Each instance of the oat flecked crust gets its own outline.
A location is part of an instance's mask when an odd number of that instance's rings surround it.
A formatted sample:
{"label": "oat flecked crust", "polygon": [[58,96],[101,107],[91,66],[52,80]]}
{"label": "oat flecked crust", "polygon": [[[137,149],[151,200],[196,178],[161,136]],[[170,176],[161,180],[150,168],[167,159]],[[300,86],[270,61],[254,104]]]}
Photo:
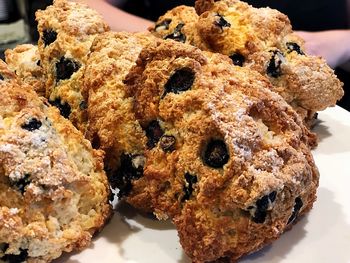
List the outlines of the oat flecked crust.
{"label": "oat flecked crust", "polygon": [[55,107],[50,107],[37,96],[32,87],[22,83],[17,78],[7,67],[5,63],[0,60],[0,138],[0,258],[6,262],[49,262],[58,257],[64,252],[82,249],[90,245],[92,236],[102,228],[111,214],[111,208],[108,201],[109,189],[107,178],[103,170],[103,155],[102,151],[93,150],[90,143],[84,139],[82,134],[67,120],[63,118]]}

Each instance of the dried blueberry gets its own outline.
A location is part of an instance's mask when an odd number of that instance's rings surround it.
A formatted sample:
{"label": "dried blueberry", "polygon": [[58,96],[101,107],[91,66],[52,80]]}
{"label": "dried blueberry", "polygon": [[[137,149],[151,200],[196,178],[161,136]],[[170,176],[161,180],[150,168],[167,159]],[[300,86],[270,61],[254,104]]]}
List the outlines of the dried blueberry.
{"label": "dried blueberry", "polygon": [[155,31],[157,31],[157,32],[161,30],[168,30],[169,28],[169,26],[172,21],[171,19],[164,19],[164,20],[160,22],[155,25]]}
{"label": "dried blueberry", "polygon": [[267,68],[267,75],[271,77],[276,78],[282,75],[281,65],[284,60],[284,58],[283,54],[279,51],[274,51]]}
{"label": "dried blueberry", "polygon": [[271,203],[275,201],[277,196],[277,192],[275,191],[274,191],[270,193],[268,197]]}
{"label": "dried blueberry", "polygon": [[266,195],[256,201],[256,204],[257,205],[248,207],[248,210],[251,210],[252,216],[252,220],[256,223],[264,223],[267,215],[267,211],[268,211],[272,203],[276,200],[277,193],[275,190],[268,195]]}
{"label": "dried blueberry", "polygon": [[17,179],[10,178],[10,182],[11,186],[15,187],[18,190],[23,194],[24,194],[26,188],[31,182],[30,178],[30,174],[26,174],[21,178],[19,179],[15,178]]}
{"label": "dried blueberry", "polygon": [[303,205],[303,203],[300,197],[297,197],[295,200],[295,205],[294,205],[292,213],[289,219],[288,220],[287,224],[289,224],[293,222],[297,217],[299,212]]}
{"label": "dried blueberry", "polygon": [[165,85],[165,91],[163,95],[163,97],[168,93],[172,92],[177,94],[188,90],[191,88],[195,79],[195,74],[192,69],[188,68],[182,68],[175,71],[175,72],[169,79]]}
{"label": "dried blueberry", "polygon": [[181,201],[183,202],[190,199],[192,195],[193,189],[194,191],[194,186],[197,182],[198,181],[196,176],[194,176],[188,173],[185,174],[185,179],[186,183],[184,187],[183,188],[184,193],[185,193]]}
{"label": "dried blueberry", "polygon": [[80,66],[80,64],[74,60],[63,57],[61,57],[60,62],[59,60],[56,64],[56,77],[57,81],[62,80],[69,79],[72,75],[74,73],[79,70]]}
{"label": "dried blueberry", "polygon": [[38,66],[42,65],[41,64],[41,61],[39,59],[36,64]]}
{"label": "dried blueberry", "polygon": [[183,23],[179,23],[174,30],[174,32],[173,33],[166,36],[165,37],[164,39],[172,39],[179,42],[185,43],[186,39],[186,37],[181,31],[184,26],[184,24]]}
{"label": "dried blueberry", "polygon": [[120,158],[120,166],[114,175],[109,178],[112,187],[117,187],[119,190],[118,197],[121,198],[128,195],[132,189],[132,181],[140,178],[143,174],[143,168],[145,160],[143,156],[139,155],[122,154]]}
{"label": "dried blueberry", "polygon": [[85,101],[81,101],[79,105],[79,107],[82,111],[83,110],[87,109],[87,103]]}
{"label": "dried blueberry", "polygon": [[216,26],[217,24],[218,28],[219,26],[222,31],[224,27],[231,27],[231,25],[227,20],[226,21],[222,15],[217,14],[217,15],[215,16],[219,18],[214,22]]}
{"label": "dried blueberry", "polygon": [[204,163],[205,163],[209,166],[215,168],[220,168],[228,162],[229,158],[229,154],[226,145],[224,141],[215,139],[216,140],[212,140],[207,144],[206,149],[204,153]]}
{"label": "dried blueberry", "polygon": [[54,101],[50,100],[49,99],[49,103],[53,106],[57,107],[59,110],[61,115],[66,118],[69,118],[69,116],[71,112],[71,108],[69,104],[65,102],[62,103],[60,98],[56,98]]}
{"label": "dried blueberry", "polygon": [[91,144],[94,149],[99,149],[101,145],[101,141],[99,135],[97,133],[93,133],[95,134],[92,137]]}
{"label": "dried blueberry", "polygon": [[146,135],[148,139],[147,146],[147,147],[151,148],[155,147],[158,142],[164,133],[160,126],[158,121],[156,120],[152,121],[151,121],[145,129]]}
{"label": "dried blueberry", "polygon": [[7,243],[0,243],[0,250],[2,253],[6,253],[4,252],[9,248],[9,244]]}
{"label": "dried blueberry", "polygon": [[4,260],[5,262],[12,263],[20,263],[26,261],[28,257],[28,250],[26,249],[20,249],[20,254],[16,255],[17,254],[5,254],[5,256],[1,259]]}
{"label": "dried blueberry", "polygon": [[269,201],[268,196],[265,196],[258,200],[257,199],[256,205],[256,209],[253,218],[252,218],[255,223],[264,223],[265,220],[267,215],[267,210],[269,205]]}
{"label": "dried blueberry", "polygon": [[160,139],[160,147],[162,148],[164,152],[171,152],[175,150],[176,138],[174,136],[170,135],[163,135]]}
{"label": "dried blueberry", "polygon": [[4,78],[0,73],[0,80],[4,80]]}
{"label": "dried blueberry", "polygon": [[54,42],[57,38],[57,32],[53,31],[55,30],[49,29],[47,29],[43,31],[43,39],[45,46],[47,46]]}
{"label": "dried blueberry", "polygon": [[231,59],[234,65],[239,66],[241,66],[242,68],[244,61],[245,63],[245,59],[244,56],[239,53],[235,53],[233,54],[230,56],[229,56]]}
{"label": "dried blueberry", "polygon": [[291,42],[287,42],[286,45],[289,53],[293,51],[294,51],[301,55],[305,55],[306,54],[302,51],[300,46],[296,43]]}
{"label": "dried blueberry", "polygon": [[37,118],[31,118],[29,121],[29,122],[22,124],[21,127],[22,128],[29,131],[33,131],[38,129],[42,126],[42,122],[41,121],[36,119]]}

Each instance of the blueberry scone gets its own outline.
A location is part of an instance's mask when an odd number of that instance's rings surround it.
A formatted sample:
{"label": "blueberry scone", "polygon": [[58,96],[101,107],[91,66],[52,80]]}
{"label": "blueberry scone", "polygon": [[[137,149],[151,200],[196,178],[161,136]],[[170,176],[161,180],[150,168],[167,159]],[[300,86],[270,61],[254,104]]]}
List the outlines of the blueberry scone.
{"label": "blueberry scone", "polygon": [[[199,16],[197,21],[186,24],[187,31],[196,31],[197,38],[190,43],[202,49],[224,54],[230,57],[233,64],[253,69],[268,77],[272,84],[271,89],[281,95],[301,116],[307,122],[313,117],[314,113],[334,105],[343,95],[342,84],[336,77],[333,71],[322,58],[307,55],[303,49],[303,40],[293,33],[288,17],[274,9],[266,8],[255,8],[243,2],[236,0],[196,0],[196,9]],[[168,20],[177,18],[182,15],[174,9],[166,14]],[[157,36],[164,37],[167,32],[158,27]],[[160,18],[156,25],[165,19]],[[186,8],[192,11],[192,6]]]}
{"label": "blueberry scone", "polygon": [[46,95],[52,105],[57,106],[64,117],[69,118],[75,126],[84,132],[86,119],[86,110],[87,104],[81,93],[82,85],[82,78],[91,45],[96,35],[110,30],[99,14],[95,11],[82,4],[64,0],[55,0],[53,5],[48,7],[45,10],[36,12],[36,18],[38,22],[38,29],[40,37],[38,44],[42,65],[47,75],[46,91]]}
{"label": "blueberry scone", "polygon": [[148,205],[159,219],[171,218],[176,226],[184,250],[194,262],[209,262],[221,259],[232,263],[241,256],[257,250],[276,239],[302,215],[311,209],[316,197],[319,175],[308,146],[315,138],[304,125],[299,115],[277,94],[269,90],[269,81],[258,73],[243,67],[229,66],[231,62],[227,56],[205,52],[193,47],[172,41],[159,41],[143,49],[137,61],[125,80],[128,90],[128,95],[134,98],[134,113],[147,137],[146,149],[143,155],[127,156],[115,174],[116,181],[129,181],[127,191],[123,191],[125,198],[129,203],[138,205],[142,201]]}
{"label": "blueberry scone", "polygon": [[[89,120],[86,136],[92,143],[93,147],[102,149],[106,152],[105,163],[105,168],[109,175],[114,174],[116,169],[124,162],[133,156],[140,164],[141,169],[142,167],[143,159],[142,155],[145,149],[147,141],[145,133],[134,115],[133,108],[134,102],[132,97],[127,97],[125,84],[123,82],[124,78],[135,63],[143,47],[156,39],[149,33],[125,33],[107,32],[97,37],[92,46],[90,55],[87,64],[84,79],[84,94],[87,94]],[[116,182],[111,181],[113,186]],[[119,187],[125,190],[126,187]],[[118,195],[122,195],[122,190]],[[143,205],[142,209],[146,209]]]}
{"label": "blueberry scone", "polygon": [[5,63],[0,61],[0,129],[0,261],[11,262],[49,262],[58,257],[64,252],[83,249],[90,244],[92,236],[102,228],[112,211],[108,202],[109,192],[107,178],[103,170],[102,152],[93,150],[90,144],[76,128],[67,120],[63,118],[55,107],[50,107],[41,101],[31,87],[17,81],[16,76],[7,69]]}
{"label": "blueberry scone", "polygon": [[39,96],[45,96],[45,87],[46,77],[41,66],[40,57],[39,52],[37,46],[30,44],[23,44],[18,46],[13,49],[9,49],[5,51],[5,59],[8,66],[10,70],[14,71],[19,78],[25,83],[33,87]]}

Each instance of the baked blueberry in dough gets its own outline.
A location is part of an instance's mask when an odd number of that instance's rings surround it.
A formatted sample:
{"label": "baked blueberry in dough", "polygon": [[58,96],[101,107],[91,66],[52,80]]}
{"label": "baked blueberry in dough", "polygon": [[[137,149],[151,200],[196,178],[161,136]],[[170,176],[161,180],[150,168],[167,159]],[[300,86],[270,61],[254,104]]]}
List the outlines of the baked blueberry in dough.
{"label": "baked blueberry in dough", "polygon": [[0,83],[0,153],[0,261],[11,262],[49,262],[58,257],[64,252],[82,249],[90,245],[93,234],[100,231],[111,214],[111,209],[108,199],[110,193],[107,178],[103,170],[102,151],[93,150],[90,144],[83,136],[69,121],[62,117],[57,109],[42,101],[31,87],[22,82],[9,70],[4,62],[0,61],[0,74],[6,77]]}

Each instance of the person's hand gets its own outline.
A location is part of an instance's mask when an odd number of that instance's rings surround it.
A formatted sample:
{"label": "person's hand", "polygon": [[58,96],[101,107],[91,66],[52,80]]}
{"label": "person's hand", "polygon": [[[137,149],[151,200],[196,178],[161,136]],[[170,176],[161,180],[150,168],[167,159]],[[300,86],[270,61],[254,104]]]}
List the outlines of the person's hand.
{"label": "person's hand", "polygon": [[154,22],[150,21],[134,15],[128,13],[112,5],[110,2],[114,2],[118,5],[122,4],[123,0],[116,0],[112,1],[108,0],[70,0],[72,1],[85,3],[98,12],[102,15],[104,19],[110,26],[111,30],[118,31],[127,31],[132,32],[147,31],[148,28],[154,24]]}
{"label": "person's hand", "polygon": [[350,30],[331,30],[327,31],[311,32],[299,31],[295,32],[305,40],[305,44],[306,52],[311,55],[319,56],[323,57],[332,68],[340,66],[349,71],[350,71]]}

